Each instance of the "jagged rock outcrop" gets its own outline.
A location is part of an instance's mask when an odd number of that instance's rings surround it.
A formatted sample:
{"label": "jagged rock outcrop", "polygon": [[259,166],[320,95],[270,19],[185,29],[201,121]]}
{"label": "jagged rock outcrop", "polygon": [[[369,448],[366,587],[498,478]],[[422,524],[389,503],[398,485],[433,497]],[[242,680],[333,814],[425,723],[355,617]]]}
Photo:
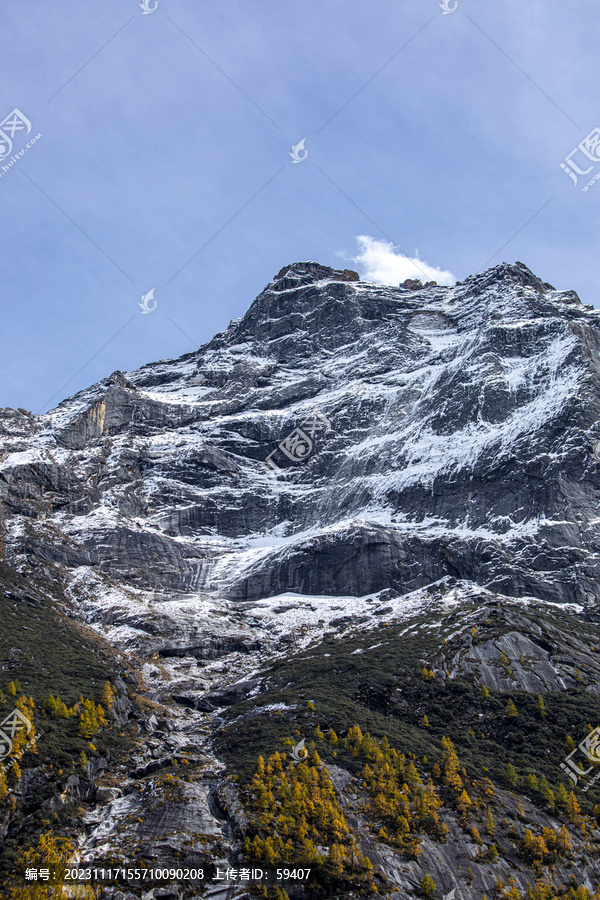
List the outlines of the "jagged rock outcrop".
{"label": "jagged rock outcrop", "polygon": [[[263,723],[287,715],[294,724],[322,665],[341,656],[326,678],[329,694],[382,644],[384,629],[403,626],[397,653],[386,670],[360,680],[342,706],[403,722],[402,739],[414,737],[423,756],[419,722],[434,709],[433,684],[446,692],[437,728],[442,735],[452,708],[469,738],[505,740],[511,754],[525,742],[505,727],[503,707],[475,710],[478,692],[566,697],[559,711],[566,728],[580,728],[575,713],[600,696],[600,661],[584,630],[597,628],[600,587],[600,457],[600,317],[571,291],[557,291],[520,264],[503,264],[450,287],[409,281],[395,288],[360,281],[357,273],[306,262],[283,267],[240,318],[194,353],[110,376],[40,417],[23,410],[0,410],[0,550],[14,570],[60,586],[71,613],[136,662],[135,686],[147,703],[142,716],[120,681],[113,711],[120,726],[138,727],[135,749],[117,771],[91,768],[46,802],[50,813],[74,797],[91,808],[76,824],[83,856],[139,854],[168,865],[240,860],[247,821],[237,787],[223,776],[234,723],[257,747]],[[477,851],[452,815],[445,815],[451,838],[444,848],[425,838],[422,861],[408,861],[367,830],[355,776],[330,761],[330,771],[363,851],[395,887],[394,897],[417,893],[426,866],[446,892],[452,886],[446,871],[474,860]],[[491,896],[497,875],[513,875],[522,889],[530,879],[515,849],[461,891],[461,897]],[[519,818],[515,794],[498,789],[501,812]],[[412,670],[398,674],[418,639],[424,647]],[[585,884],[600,873],[590,854]],[[299,657],[315,646],[314,671]],[[585,839],[577,837],[574,855],[585,860]],[[288,664],[290,679],[276,686],[278,670]],[[535,806],[526,798],[524,817],[534,820]],[[552,730],[551,738],[561,750],[566,736]],[[194,774],[187,779],[172,774],[184,765]],[[537,824],[560,825],[542,812]]]}
{"label": "jagged rock outcrop", "polygon": [[[42,559],[70,567],[88,566],[133,587],[166,593],[200,591],[246,601],[290,591],[319,594],[363,594],[390,586],[403,593],[448,575],[469,579],[515,596],[526,595],[557,602],[596,603],[598,596],[598,536],[599,464],[593,454],[600,408],[598,316],[570,292],[555,291],[521,264],[498,266],[451,288],[431,284],[413,291],[358,282],[356,274],[303,262],[284,268],[256,299],[245,316],[198,351],[179,360],[154,364],[127,375],[118,372],[42,417],[5,411],[6,454],[0,468],[0,493],[6,512],[48,525],[33,540],[26,528],[8,537],[14,558],[37,552]],[[277,447],[305,421],[311,445],[303,460]]]}

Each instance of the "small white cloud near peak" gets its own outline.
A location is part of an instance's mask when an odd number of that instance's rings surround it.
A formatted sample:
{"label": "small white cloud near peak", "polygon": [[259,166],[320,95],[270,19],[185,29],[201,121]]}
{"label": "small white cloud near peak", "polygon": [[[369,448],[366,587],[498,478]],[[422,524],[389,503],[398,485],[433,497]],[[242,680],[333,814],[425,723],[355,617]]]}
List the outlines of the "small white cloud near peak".
{"label": "small white cloud near peak", "polygon": [[434,281],[441,285],[451,286],[456,282],[456,278],[451,272],[432,266],[417,257],[407,257],[395,248],[393,244],[386,241],[378,240],[366,235],[359,235],[357,239],[359,246],[359,254],[352,258],[364,280],[371,281],[387,285],[398,285],[409,279],[418,279],[423,282]]}

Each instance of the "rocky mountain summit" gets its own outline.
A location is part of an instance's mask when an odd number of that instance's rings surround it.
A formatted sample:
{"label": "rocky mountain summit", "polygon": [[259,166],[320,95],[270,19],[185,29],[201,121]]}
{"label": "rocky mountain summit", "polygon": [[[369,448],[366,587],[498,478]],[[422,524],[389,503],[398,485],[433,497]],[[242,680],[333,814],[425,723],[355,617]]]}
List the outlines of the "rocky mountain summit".
{"label": "rocky mountain summit", "polygon": [[[267,864],[271,858],[313,862],[319,884],[285,884],[288,897],[391,895],[432,896],[456,887],[459,899],[517,900],[546,879],[558,896],[570,889],[598,890],[600,791],[560,767],[569,751],[600,723],[600,515],[600,314],[571,291],[557,291],[521,263],[500,265],[449,287],[410,281],[396,288],[362,282],[357,273],[306,262],[285,266],[240,318],[194,353],[112,375],[39,417],[24,410],[0,409],[0,519],[5,598],[12,616],[27,602],[55,610],[112,659],[105,670],[119,697],[114,727],[129,724],[127,748],[88,751],[87,768],[69,785],[45,767],[43,739],[33,769],[54,788],[49,809],[69,813],[53,826],[72,839],[82,861],[153,859],[158,866]],[[259,762],[303,740],[314,745],[301,766],[328,773],[341,822],[336,841],[325,833],[325,812],[298,860],[277,845],[294,827],[259,811],[250,784]],[[1,840],[17,841],[35,804],[23,778],[0,822]],[[231,880],[225,884],[156,886],[155,897],[246,897],[253,888]],[[16,676],[38,704],[27,647],[0,659],[7,680]],[[379,753],[399,784],[369,795],[369,777]],[[104,887],[106,897],[141,897],[141,885]],[[260,788],[281,804],[279,781]]]}

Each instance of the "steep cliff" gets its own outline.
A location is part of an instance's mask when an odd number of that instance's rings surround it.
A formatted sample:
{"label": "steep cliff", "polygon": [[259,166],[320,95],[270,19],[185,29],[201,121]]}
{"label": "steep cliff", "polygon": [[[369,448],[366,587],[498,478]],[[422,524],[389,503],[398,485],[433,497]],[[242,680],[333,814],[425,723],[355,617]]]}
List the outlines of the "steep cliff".
{"label": "steep cliff", "polygon": [[[445,892],[456,884],[460,898],[502,896],[496,880],[514,878],[519,891],[542,876],[595,889],[600,877],[598,854],[600,791],[560,768],[569,749],[599,723],[600,473],[600,314],[570,291],[557,291],[520,264],[503,264],[450,287],[412,282],[393,288],[359,281],[358,274],[309,262],[284,267],[239,320],[194,353],[109,377],[39,417],[22,410],[0,410],[0,490],[3,557],[11,571],[36,583],[39,596],[79,621],[106,647],[108,677],[119,687],[130,738],[125,762],[108,748],[103,771],[86,771],[94,789],[73,825],[84,859],[155,859],[162,865],[241,864],[246,836],[267,839],[269,827],[253,824],[252,801],[244,786],[263,758],[302,740],[314,740],[363,855],[371,860],[380,891],[416,894],[426,874]],[[350,731],[356,725],[413,759],[425,786],[437,761],[446,843],[411,810],[419,854],[390,835],[387,814],[369,800],[358,763],[370,763]],[[471,805],[467,812],[444,779],[443,737],[455,745]],[[571,851],[531,851],[524,831],[564,826],[570,835]],[[333,862],[319,882],[321,896],[368,896],[368,883],[333,873]],[[245,885],[180,886],[156,896],[245,896]],[[5,655],[2,668],[42,705],[42,686],[28,686],[31,672]],[[542,776],[556,798],[559,783],[578,798],[584,817],[540,789]],[[138,673],[133,706],[118,668],[124,660]],[[343,739],[338,748],[318,735],[331,729]],[[290,897],[308,896],[306,885],[286,885]],[[488,805],[499,825],[484,836]],[[140,888],[119,886],[126,896],[141,896]],[[510,698],[518,715],[505,713]]]}

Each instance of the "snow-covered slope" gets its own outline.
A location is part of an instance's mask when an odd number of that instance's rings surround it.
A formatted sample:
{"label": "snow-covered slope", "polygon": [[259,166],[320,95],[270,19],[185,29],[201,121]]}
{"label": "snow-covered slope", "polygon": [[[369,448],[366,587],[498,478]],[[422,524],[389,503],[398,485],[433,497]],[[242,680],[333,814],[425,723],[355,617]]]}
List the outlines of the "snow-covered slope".
{"label": "snow-covered slope", "polygon": [[[133,784],[146,777],[151,757],[201,749],[214,775],[222,768],[207,737],[207,722],[223,725],[217,712],[246,697],[270,715],[292,707],[277,698],[260,701],[272,682],[263,679],[264,668],[330,638],[358,641],[348,658],[362,661],[385,643],[378,631],[389,626],[399,642],[437,640],[426,663],[441,683],[471,677],[499,692],[569,692],[583,679],[588,698],[600,693],[600,669],[580,633],[561,655],[566,632],[529,624],[539,614],[594,621],[600,597],[600,459],[593,453],[600,438],[600,314],[569,291],[556,291],[520,263],[500,265],[452,287],[403,285],[396,288],[361,282],[356,274],[307,262],[285,267],[254,301],[245,315],[195,353],[106,378],[39,418],[21,410],[0,410],[0,495],[5,559],[22,574],[37,573],[61,584],[72,611],[118,649],[137,656],[153,701],[173,705],[171,725],[138,754],[129,800],[116,796],[99,818],[91,819],[83,848],[90,855],[110,846],[140,806]],[[495,606],[504,609],[505,628],[475,651],[465,636],[490,624]],[[206,809],[205,832],[221,834],[208,787],[188,799]],[[395,883],[411,893],[418,873],[410,865],[394,871]],[[501,650],[512,660],[511,678],[489,667]],[[201,831],[191,819],[164,828]],[[444,869],[433,844],[426,865]],[[494,889],[491,874],[479,891]]]}
{"label": "snow-covered slope", "polygon": [[[8,541],[16,558],[26,552],[24,524],[34,523],[45,554],[73,569],[85,566],[157,598],[193,593],[248,602],[290,591],[319,595],[361,596],[389,587],[404,593],[451,574],[512,595],[584,604],[598,600],[598,508],[600,473],[593,451],[599,428],[598,312],[583,306],[574,293],[555,291],[520,264],[499,266],[453,287],[392,288],[351,280],[353,274],[302,262],[286,268],[253,303],[247,314],[201,349],[178,360],[154,363],[126,375],[117,373],[38,418],[8,411],[3,418],[5,437],[0,473],[0,495],[11,516]],[[289,437],[288,454],[278,448]]]}

